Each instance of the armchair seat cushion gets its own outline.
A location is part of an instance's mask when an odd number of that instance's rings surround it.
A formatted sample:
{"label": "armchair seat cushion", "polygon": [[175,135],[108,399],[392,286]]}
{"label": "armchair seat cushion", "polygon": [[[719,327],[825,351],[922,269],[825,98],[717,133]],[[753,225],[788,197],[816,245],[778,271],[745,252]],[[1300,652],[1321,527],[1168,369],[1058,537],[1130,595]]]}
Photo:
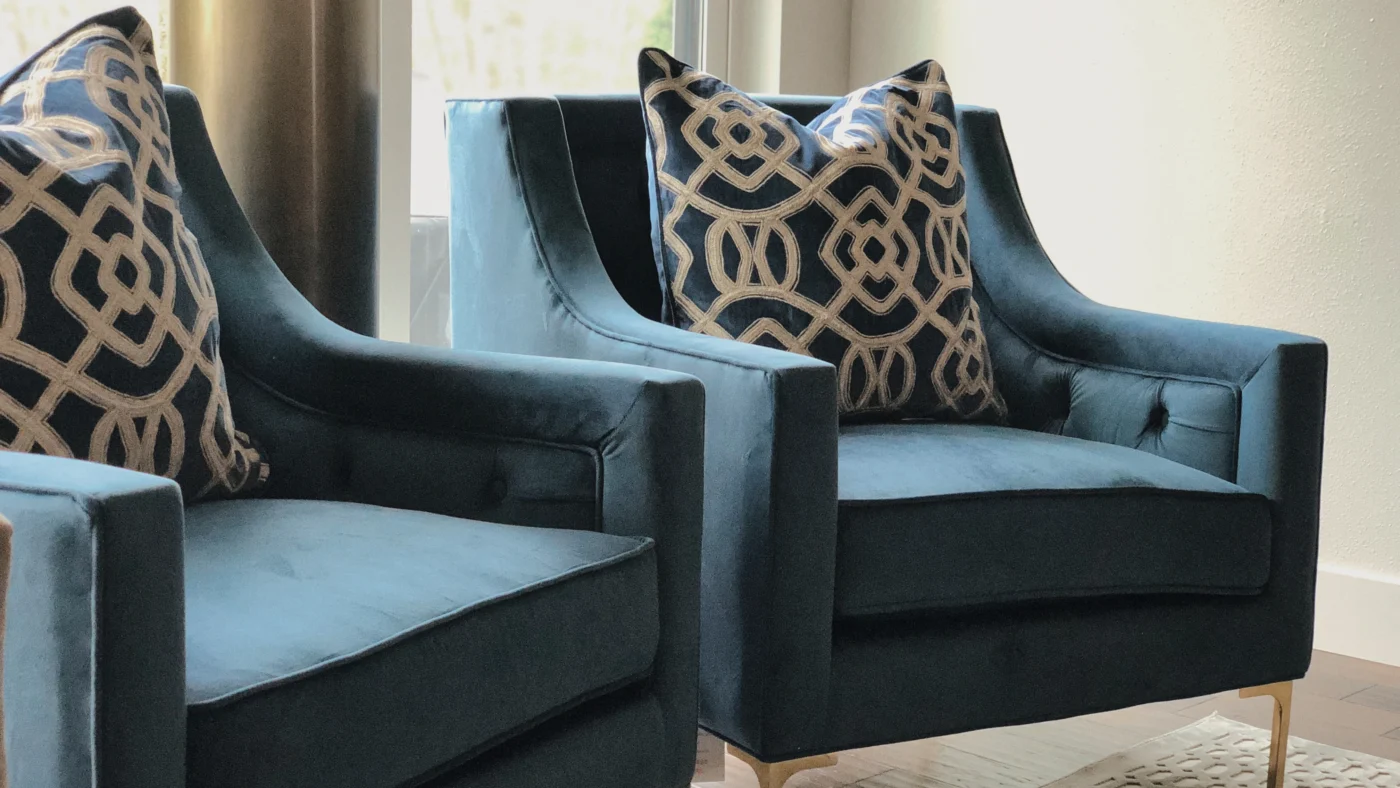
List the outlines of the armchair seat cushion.
{"label": "armchair seat cushion", "polygon": [[395,786],[421,777],[585,701],[638,681],[650,671],[658,644],[657,581],[653,541],[591,532],[501,525],[383,507],[322,501],[256,500],[198,505],[187,510],[187,677],[189,784],[204,786]]}
{"label": "armchair seat cushion", "polygon": [[995,426],[908,423],[843,427],[839,443],[838,539],[835,614],[839,618],[957,609],[971,606],[1129,594],[1256,594],[1269,579],[1272,523],[1268,499],[1215,477],[1149,453],[1115,445]]}

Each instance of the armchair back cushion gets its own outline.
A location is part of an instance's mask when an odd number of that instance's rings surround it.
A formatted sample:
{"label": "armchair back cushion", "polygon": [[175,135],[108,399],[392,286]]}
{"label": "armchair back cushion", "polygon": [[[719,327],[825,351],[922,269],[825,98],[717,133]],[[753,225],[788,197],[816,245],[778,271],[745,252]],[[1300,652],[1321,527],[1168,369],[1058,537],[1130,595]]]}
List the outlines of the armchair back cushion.
{"label": "armchair back cushion", "polygon": [[197,241],[184,225],[161,78],[156,70],[151,27],[129,7],[93,17],[27,60],[0,83],[0,192],[6,200],[0,228],[0,447],[96,461],[176,479],[187,500],[252,491],[265,479],[268,469],[246,435],[235,430],[219,352],[218,307]]}

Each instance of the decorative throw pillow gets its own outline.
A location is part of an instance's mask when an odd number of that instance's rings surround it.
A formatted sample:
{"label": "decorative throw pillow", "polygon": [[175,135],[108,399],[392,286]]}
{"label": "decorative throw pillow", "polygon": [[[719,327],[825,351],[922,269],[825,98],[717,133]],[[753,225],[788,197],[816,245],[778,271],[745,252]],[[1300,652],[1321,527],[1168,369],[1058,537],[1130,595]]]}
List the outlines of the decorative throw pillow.
{"label": "decorative throw pillow", "polygon": [[79,25],[0,80],[0,448],[92,460],[175,478],[188,500],[252,491],[266,478],[268,468],[245,434],[235,431],[218,346],[218,323],[214,291],[197,242],[183,222],[162,83],[153,54],[151,29],[133,8],[101,14]]}
{"label": "decorative throw pillow", "polygon": [[838,367],[841,415],[1001,421],[1006,408],[994,388],[992,369],[975,301],[965,218],[964,185],[952,97],[940,66],[927,60],[887,80],[850,93],[806,126],[707,74],[699,72],[656,49],[646,49],[638,59],[653,189],[653,236],[670,322],[685,329],[815,356]]}

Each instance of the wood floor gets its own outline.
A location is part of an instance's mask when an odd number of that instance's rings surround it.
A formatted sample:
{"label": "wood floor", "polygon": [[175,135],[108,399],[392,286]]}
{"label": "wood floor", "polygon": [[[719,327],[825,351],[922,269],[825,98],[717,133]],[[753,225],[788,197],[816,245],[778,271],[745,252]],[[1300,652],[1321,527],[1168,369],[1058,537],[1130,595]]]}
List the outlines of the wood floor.
{"label": "wood floor", "polygon": [[[978,732],[841,753],[838,766],[799,774],[787,783],[787,788],[1004,788],[1035,788],[1144,740],[1179,728],[1214,712],[1267,730],[1270,724],[1271,702],[1268,698],[1240,700],[1235,692],[1215,696],[1155,704],[1062,721]],[[1308,678],[1295,684],[1292,735],[1400,761],[1400,668],[1317,651]],[[732,757],[727,760],[727,782],[702,784],[700,788],[754,788],[756,781],[750,769]]]}

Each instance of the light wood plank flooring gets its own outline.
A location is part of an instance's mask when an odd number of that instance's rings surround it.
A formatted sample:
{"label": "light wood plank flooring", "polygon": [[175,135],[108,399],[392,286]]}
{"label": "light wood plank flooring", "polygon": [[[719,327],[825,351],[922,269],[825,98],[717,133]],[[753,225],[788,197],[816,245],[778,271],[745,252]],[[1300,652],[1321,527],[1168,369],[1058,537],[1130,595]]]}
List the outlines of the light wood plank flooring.
{"label": "light wood plank flooring", "polygon": [[[1268,698],[1242,700],[1233,692],[1208,697],[1160,703],[1061,721],[970,733],[842,753],[836,767],[803,773],[790,780],[787,788],[1035,788],[1151,737],[1177,729],[1214,712],[1267,730],[1270,724],[1271,702]],[[1400,761],[1400,668],[1317,651],[1308,677],[1295,685],[1292,735]],[[704,784],[703,788],[754,788],[757,782],[749,769],[731,756],[727,763],[727,782]]]}

